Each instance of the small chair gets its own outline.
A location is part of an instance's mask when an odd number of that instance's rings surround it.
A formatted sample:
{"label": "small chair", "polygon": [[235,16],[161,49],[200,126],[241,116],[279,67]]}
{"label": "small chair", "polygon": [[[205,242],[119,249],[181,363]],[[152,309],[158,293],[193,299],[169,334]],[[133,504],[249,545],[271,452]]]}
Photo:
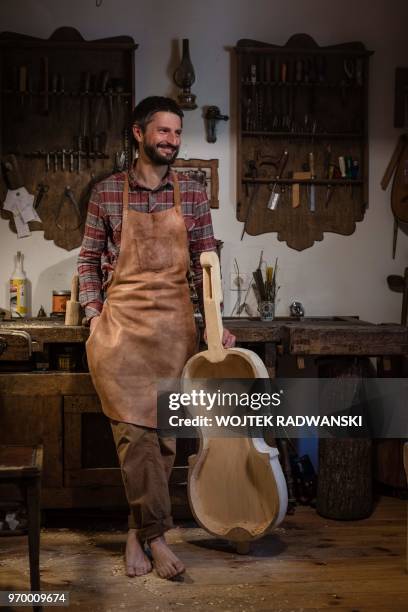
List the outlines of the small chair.
{"label": "small chair", "polygon": [[27,508],[28,520],[28,534],[30,577],[31,591],[40,591],[40,576],[39,561],[40,539],[40,504],[41,480],[43,461],[43,446],[0,445],[0,484],[13,484],[18,486],[23,494],[23,498]]}

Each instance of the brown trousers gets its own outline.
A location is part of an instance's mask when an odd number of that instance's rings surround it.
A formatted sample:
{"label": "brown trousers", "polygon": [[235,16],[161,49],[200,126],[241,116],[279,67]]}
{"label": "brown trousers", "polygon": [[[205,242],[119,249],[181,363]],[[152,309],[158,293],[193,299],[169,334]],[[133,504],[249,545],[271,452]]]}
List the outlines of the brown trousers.
{"label": "brown trousers", "polygon": [[160,536],[173,526],[171,514],[171,505],[168,484],[176,453],[176,439],[172,437],[160,437],[155,429],[140,426],[128,423],[110,420],[127,498],[130,507],[129,528],[135,528],[141,542]]}

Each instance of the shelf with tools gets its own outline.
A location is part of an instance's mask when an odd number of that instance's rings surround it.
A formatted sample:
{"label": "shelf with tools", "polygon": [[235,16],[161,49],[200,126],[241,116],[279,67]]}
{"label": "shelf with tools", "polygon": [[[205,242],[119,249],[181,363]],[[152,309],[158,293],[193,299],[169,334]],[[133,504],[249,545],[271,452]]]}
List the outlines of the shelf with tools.
{"label": "shelf with tools", "polygon": [[313,133],[309,132],[275,131],[242,131],[242,137],[265,136],[290,139],[292,138],[307,139],[313,138],[316,139],[361,139],[364,135],[360,133],[335,133],[319,132]]}
{"label": "shelf with tools", "polygon": [[238,138],[237,161],[238,194],[237,219],[243,222],[242,236],[274,232],[293,249],[302,250],[311,246],[328,231],[348,235],[354,232],[356,223],[362,220],[368,203],[368,149],[367,145],[368,91],[368,64],[371,53],[360,42],[321,47],[307,34],[296,34],[283,47],[251,40],[240,40],[236,46],[237,66]]}
{"label": "shelf with tools", "polygon": [[[131,37],[123,36],[88,42],[74,28],[59,28],[47,41],[15,33],[3,33],[0,37],[1,69],[0,80],[0,142],[2,166],[0,199],[4,202],[7,190],[25,187],[28,193],[34,195],[33,209],[38,215],[37,220],[27,222],[29,230],[43,230],[45,238],[68,250],[81,245],[88,200],[91,188],[97,181],[113,172],[128,168],[132,158],[132,141],[129,125],[134,102],[134,53],[137,46]],[[15,214],[2,208],[0,216],[9,220],[12,231],[18,231]]]}
{"label": "shelf with tools", "polygon": [[345,186],[362,185],[364,180],[354,179],[325,179],[311,178],[307,179],[281,178],[274,178],[245,178],[241,181],[245,184],[266,184],[275,183],[284,185],[285,184],[292,184],[296,183],[305,184],[315,184],[339,186]]}
{"label": "shelf with tools", "polygon": [[44,91],[36,91],[38,92],[30,91],[6,90],[2,90],[0,93],[6,95],[13,95],[17,97],[21,97],[21,96],[29,98],[30,96],[69,97],[84,97],[93,98],[104,97],[105,99],[110,98],[131,97],[133,94],[130,92],[124,92],[120,93],[112,92],[113,93],[99,92],[89,93],[77,91],[66,91],[60,92],[52,91],[48,92]]}

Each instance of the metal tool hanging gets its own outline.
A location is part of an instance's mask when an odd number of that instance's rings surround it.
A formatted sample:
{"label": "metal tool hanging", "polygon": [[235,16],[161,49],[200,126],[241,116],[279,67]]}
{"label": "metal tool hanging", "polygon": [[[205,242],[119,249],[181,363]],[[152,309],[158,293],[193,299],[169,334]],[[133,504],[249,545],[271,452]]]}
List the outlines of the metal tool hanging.
{"label": "metal tool hanging", "polygon": [[[82,222],[80,209],[77,201],[71,188],[68,184],[64,189],[63,193],[61,197],[55,219],[56,227],[63,231],[75,231],[80,227]],[[72,206],[75,212],[77,218],[78,224],[71,228],[68,224],[63,225],[60,223],[60,219],[62,211],[67,200]]]}

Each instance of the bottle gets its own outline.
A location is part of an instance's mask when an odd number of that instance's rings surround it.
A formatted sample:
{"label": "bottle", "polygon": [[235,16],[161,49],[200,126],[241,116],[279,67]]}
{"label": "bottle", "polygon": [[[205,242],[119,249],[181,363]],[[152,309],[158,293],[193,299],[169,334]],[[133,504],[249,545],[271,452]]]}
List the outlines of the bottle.
{"label": "bottle", "polygon": [[27,281],[26,276],[23,270],[22,259],[22,253],[19,251],[16,258],[16,265],[10,280],[10,306],[11,316],[14,318],[24,318],[27,314]]}

